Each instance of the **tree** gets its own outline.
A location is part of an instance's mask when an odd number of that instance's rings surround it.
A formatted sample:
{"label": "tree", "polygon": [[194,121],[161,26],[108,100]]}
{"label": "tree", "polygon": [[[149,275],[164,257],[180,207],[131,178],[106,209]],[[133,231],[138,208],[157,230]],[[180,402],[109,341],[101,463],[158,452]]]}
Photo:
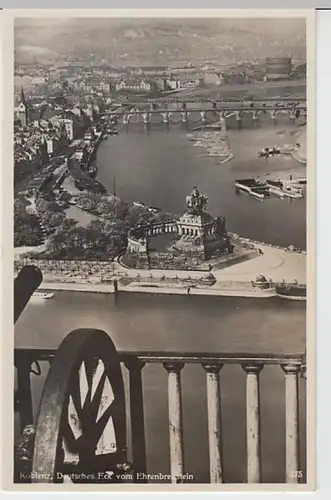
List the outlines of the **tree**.
{"label": "tree", "polygon": [[45,212],[49,212],[54,213],[64,212],[63,206],[62,206],[58,203],[55,201],[48,201],[44,199],[46,198],[39,198],[36,203],[38,211],[41,215]]}
{"label": "tree", "polygon": [[60,212],[54,212],[46,211],[48,212],[43,212],[41,216],[41,220],[48,234],[52,232],[63,224],[65,218],[65,214]]}
{"label": "tree", "polygon": [[57,228],[55,232],[51,237],[49,243],[49,248],[47,252],[47,257],[58,259],[62,258],[77,259],[110,260],[120,253],[126,244],[127,238],[128,225],[127,221],[120,220],[112,221],[96,219],[91,221],[89,225],[85,228],[77,225],[77,221],[65,219],[62,226]]}
{"label": "tree", "polygon": [[72,229],[77,226],[78,222],[78,221],[72,218],[65,218],[62,225],[62,231],[68,231]]}
{"label": "tree", "polygon": [[16,199],[14,205],[14,247],[25,246],[35,246],[40,245],[43,241],[43,237],[40,226],[39,221],[37,216],[28,214],[26,211],[26,205],[22,199]]}

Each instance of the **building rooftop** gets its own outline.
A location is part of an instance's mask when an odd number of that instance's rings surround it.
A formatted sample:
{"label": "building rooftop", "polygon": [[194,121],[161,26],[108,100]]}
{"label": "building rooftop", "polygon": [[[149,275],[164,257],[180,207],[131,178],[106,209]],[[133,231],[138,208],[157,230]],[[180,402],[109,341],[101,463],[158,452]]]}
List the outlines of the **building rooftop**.
{"label": "building rooftop", "polygon": [[210,214],[207,212],[202,212],[199,214],[193,214],[189,212],[185,212],[180,218],[179,221],[180,223],[185,224],[204,225],[214,221],[214,217]]}

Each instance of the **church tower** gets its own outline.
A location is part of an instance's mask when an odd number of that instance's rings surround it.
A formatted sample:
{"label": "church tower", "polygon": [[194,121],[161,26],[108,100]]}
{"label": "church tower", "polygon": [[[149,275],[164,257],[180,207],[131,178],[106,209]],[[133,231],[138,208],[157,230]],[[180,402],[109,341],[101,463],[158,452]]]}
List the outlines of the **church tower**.
{"label": "church tower", "polygon": [[20,99],[20,103],[16,109],[17,118],[20,120],[22,127],[26,127],[28,123],[28,108],[24,93],[23,86],[21,89]]}

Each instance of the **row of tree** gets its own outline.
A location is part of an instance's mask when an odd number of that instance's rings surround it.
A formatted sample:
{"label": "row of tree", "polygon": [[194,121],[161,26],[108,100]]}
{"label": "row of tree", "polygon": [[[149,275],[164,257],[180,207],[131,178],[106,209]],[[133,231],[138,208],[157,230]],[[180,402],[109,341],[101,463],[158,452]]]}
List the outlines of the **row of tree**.
{"label": "row of tree", "polygon": [[[146,207],[141,207],[126,203],[115,196],[84,192],[77,196],[77,207],[97,216],[85,227],[79,225],[77,220],[67,217],[65,210],[69,207],[70,195],[64,192],[59,200],[47,200],[43,198],[36,199],[36,208],[38,215],[27,214],[26,207],[29,202],[23,199],[16,199],[15,204],[15,246],[27,245],[31,246],[39,244],[43,241],[43,235],[47,236],[47,250],[42,254],[38,255],[38,258],[60,259],[111,260],[126,248],[128,231],[136,225],[150,223],[157,217],[158,221],[169,219],[170,215],[164,213],[154,214]],[[43,228],[41,232],[40,221]]]}
{"label": "row of tree", "polygon": [[36,246],[42,244],[44,239],[40,224],[39,218],[35,215],[27,213],[26,208],[27,202],[23,199],[16,199],[14,205],[14,247],[27,246]]}

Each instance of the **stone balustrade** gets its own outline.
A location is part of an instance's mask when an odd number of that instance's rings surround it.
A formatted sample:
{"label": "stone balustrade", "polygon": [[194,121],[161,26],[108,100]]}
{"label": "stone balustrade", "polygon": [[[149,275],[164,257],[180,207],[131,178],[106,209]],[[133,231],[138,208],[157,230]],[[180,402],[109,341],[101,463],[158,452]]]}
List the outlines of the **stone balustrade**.
{"label": "stone balustrade", "polygon": [[[172,482],[180,482],[185,473],[185,451],[183,443],[182,381],[181,375],[186,366],[192,364],[199,365],[204,368],[207,398],[206,410],[207,414],[210,483],[225,483],[224,469],[226,458],[223,453],[223,441],[225,430],[222,425],[222,386],[221,381],[222,369],[225,365],[234,364],[241,366],[246,375],[246,444],[247,450],[246,461],[247,483],[262,483],[261,432],[260,428],[261,418],[260,381],[264,367],[272,365],[281,367],[284,374],[285,412],[285,460],[286,468],[284,481],[288,483],[298,483],[301,476],[295,472],[300,470],[299,455],[299,378],[305,368],[305,355],[301,354],[262,354],[201,353],[165,352],[124,352],[119,352],[120,360],[129,372],[130,426],[131,424],[133,468],[137,474],[147,474],[147,457],[145,437],[145,427],[146,421],[144,415],[142,370],[148,364],[159,364],[166,370],[168,378],[168,425],[170,449],[170,465]],[[56,353],[55,349],[15,349],[15,363],[19,384],[18,389],[26,404],[20,410],[21,425],[29,423],[32,417],[32,399],[30,379],[31,369],[45,361],[51,363]]]}

